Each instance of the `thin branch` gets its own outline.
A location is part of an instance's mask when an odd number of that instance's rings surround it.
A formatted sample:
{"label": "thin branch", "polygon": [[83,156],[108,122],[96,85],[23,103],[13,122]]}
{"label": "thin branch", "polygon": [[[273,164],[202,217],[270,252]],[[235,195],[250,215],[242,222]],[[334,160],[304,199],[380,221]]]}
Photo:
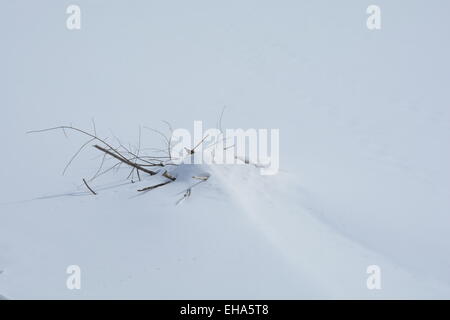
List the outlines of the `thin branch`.
{"label": "thin branch", "polygon": [[177,206],[179,204],[188,198],[189,196],[190,198],[191,192],[191,188],[188,188],[184,194],[182,198],[179,199],[176,203]]}
{"label": "thin branch", "polygon": [[70,129],[84,134],[89,136],[94,139],[99,141],[105,145],[116,153],[118,157],[125,159],[123,160],[128,160],[122,155],[114,148],[104,140],[83,130],[76,128],[72,126],[57,126],[59,127],[54,127],[40,130],[36,130],[28,131],[27,134],[32,133],[38,133],[55,130],[62,129],[64,132],[64,129]]}
{"label": "thin branch", "polygon": [[108,154],[104,153],[102,159],[101,163],[98,169],[94,175],[89,179],[89,181],[93,181],[98,175],[102,169],[107,155]]}
{"label": "thin branch", "polygon": [[190,155],[194,154],[196,148],[202,144],[205,139],[209,136],[209,134],[205,136],[193,149],[189,150],[189,149],[185,147],[186,151],[190,154],[192,154]]}
{"label": "thin branch", "polygon": [[202,180],[200,181],[205,181],[209,179],[209,176],[192,176],[193,179]]}
{"label": "thin branch", "polygon": [[168,153],[170,160],[172,160],[171,151],[171,145],[173,133],[173,130],[171,124],[167,121],[163,120],[164,123],[168,126],[170,133],[170,138],[168,140]]}
{"label": "thin branch", "polygon": [[[144,126],[144,128],[150,131],[152,131],[158,134],[166,141],[167,145],[171,144],[170,143],[170,141],[165,134],[158,130]],[[169,155],[170,157],[170,154]]]}
{"label": "thin branch", "polygon": [[82,179],[85,185],[93,195],[97,195],[97,194],[88,184],[84,178]]}
{"label": "thin branch", "polygon": [[166,177],[166,178],[171,180],[174,181],[176,180],[176,177],[173,176],[167,172],[167,169],[162,175],[162,176]]}
{"label": "thin branch", "polygon": [[73,161],[78,155],[86,146],[87,145],[91,142],[95,140],[95,138],[92,138],[81,146],[78,150],[72,157],[66,165],[62,173],[63,176],[70,165]]}
{"label": "thin branch", "polygon": [[143,192],[152,190],[157,188],[168,184],[174,181],[170,180],[168,180],[168,181],[158,184],[151,186],[141,189],[137,190],[139,192]]}
{"label": "thin branch", "polygon": [[222,125],[222,120],[224,112],[226,108],[226,106],[223,106],[219,119],[217,124],[218,126],[219,131],[223,134]]}
{"label": "thin branch", "polygon": [[[137,160],[138,161],[141,148],[141,126],[139,126],[139,137],[138,144],[137,155],[136,159],[135,164],[137,164]],[[136,170],[139,181],[141,181],[141,179],[140,175],[139,170]]]}
{"label": "thin branch", "polygon": [[119,162],[107,169],[106,169],[100,173],[99,173],[91,180],[89,181],[92,181],[95,177],[95,179],[107,173],[112,170],[113,170],[121,165],[122,163],[120,160]]}
{"label": "thin branch", "polygon": [[97,136],[96,126],[95,123],[94,118],[91,119],[93,125],[94,135]]}
{"label": "thin branch", "polygon": [[112,152],[98,145],[94,145],[95,148],[103,152],[104,152],[120,161],[128,165],[137,169],[138,170],[142,171],[151,175],[155,175],[157,173],[156,172],[149,170],[138,165],[130,161],[126,158],[122,156],[119,156]]}

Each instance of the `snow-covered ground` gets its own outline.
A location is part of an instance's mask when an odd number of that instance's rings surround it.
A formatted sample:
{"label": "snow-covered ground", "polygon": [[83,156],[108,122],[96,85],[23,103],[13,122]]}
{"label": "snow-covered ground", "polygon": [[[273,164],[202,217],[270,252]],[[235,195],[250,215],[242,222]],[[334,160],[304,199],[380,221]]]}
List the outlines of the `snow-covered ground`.
{"label": "snow-covered ground", "polygon": [[[450,78],[448,1],[376,1],[382,11],[382,30],[370,31],[366,28],[366,9],[373,1],[150,1],[77,1],[82,13],[82,30],[67,31],[65,10],[71,1],[2,1],[0,13],[1,48],[0,53],[0,131],[2,138],[0,197],[0,299],[41,298],[193,298],[290,298],[450,298],[450,100],[447,88]],[[68,139],[60,132],[25,134],[29,130],[72,124],[91,131],[93,117],[100,136],[119,137],[124,142],[137,143],[139,125],[165,130],[162,120],[168,120],[175,127],[191,129],[196,119],[214,128],[223,106],[227,106],[222,123],[225,128],[280,128],[280,174],[264,177],[251,165],[202,165],[201,170],[210,173],[209,180],[192,189],[192,195],[179,205],[174,205],[190,182],[182,180],[140,195],[136,190],[154,184],[155,176],[133,184],[125,182],[126,169],[91,184],[99,195],[92,196],[81,181],[96,172],[100,154],[92,147],[81,154],[62,177],[64,166],[85,138],[70,132]],[[69,290],[66,286],[68,265],[81,267],[81,290]],[[369,265],[379,265],[381,272],[381,290],[369,290],[366,285]],[[143,130],[142,141],[146,148],[162,144],[159,135]]]}

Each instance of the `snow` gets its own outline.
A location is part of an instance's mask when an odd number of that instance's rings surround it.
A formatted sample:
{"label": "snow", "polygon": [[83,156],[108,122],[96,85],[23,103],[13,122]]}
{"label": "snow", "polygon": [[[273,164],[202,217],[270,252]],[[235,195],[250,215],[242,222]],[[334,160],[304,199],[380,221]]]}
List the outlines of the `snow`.
{"label": "snow", "polygon": [[[450,298],[450,149],[450,114],[447,87],[450,75],[447,2],[423,3],[376,1],[382,11],[382,30],[367,31],[365,10],[372,2],[292,1],[163,2],[81,1],[82,30],[69,32],[65,27],[65,3],[56,5],[51,1],[2,3],[0,13],[1,52],[0,94],[2,143],[0,195],[0,299],[73,299],[88,298],[189,299],[432,298]],[[280,173],[265,177],[252,165],[199,165],[178,167],[180,180],[143,194],[136,191],[159,182],[160,177],[145,176],[143,181],[131,184],[125,182],[126,168],[90,184],[99,194],[92,196],[81,181],[95,173],[102,155],[91,146],[72,163],[65,175],[60,175],[69,158],[86,139],[74,133],[51,132],[26,135],[29,130],[72,124],[90,131],[94,117],[98,134],[136,144],[139,125],[165,130],[162,120],[169,120],[173,127],[192,129],[195,119],[214,128],[223,106],[227,106],[222,125],[227,128],[280,128]],[[380,265],[382,290],[367,290],[367,269],[371,265]],[[66,268],[71,265],[81,266],[81,290],[68,290]],[[209,173],[211,178],[192,189],[191,197],[175,205],[192,182],[189,176]],[[159,135],[143,130],[142,141],[146,147],[162,146]]]}

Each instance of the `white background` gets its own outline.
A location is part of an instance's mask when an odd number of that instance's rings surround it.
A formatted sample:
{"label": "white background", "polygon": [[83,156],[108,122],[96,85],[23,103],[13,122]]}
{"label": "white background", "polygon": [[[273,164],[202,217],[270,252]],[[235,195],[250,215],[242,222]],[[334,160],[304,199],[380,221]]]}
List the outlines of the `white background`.
{"label": "white background", "polygon": [[[450,183],[449,36],[448,1],[225,1],[0,1],[0,132],[2,139],[0,163],[0,294],[12,298],[450,298]],[[280,128],[281,172],[277,177],[262,177],[250,168],[212,168],[212,180],[195,190],[191,198],[180,206],[173,205],[183,187],[175,185],[134,198],[137,187],[132,185],[102,190],[96,198],[85,192],[80,180],[97,170],[98,154],[91,148],[77,159],[63,177],[60,172],[85,138],[72,133],[67,140],[61,132],[27,135],[25,131],[70,124],[89,130],[94,117],[99,134],[136,143],[139,125],[165,129],[160,120],[169,120],[174,127],[191,128],[194,120],[202,120],[213,128],[223,106],[227,106],[222,125],[228,128]],[[65,287],[67,265],[78,264],[82,270],[82,290],[72,292]],[[382,269],[382,290],[371,291],[366,288],[366,266],[377,263]],[[65,10],[70,3],[81,6],[82,24],[80,31],[67,31]],[[382,30],[368,31],[366,8],[373,3],[381,6]],[[146,131],[143,138],[146,147],[160,143],[159,137]],[[119,183],[128,174],[122,172],[113,178]],[[140,186],[152,185],[150,178]]]}

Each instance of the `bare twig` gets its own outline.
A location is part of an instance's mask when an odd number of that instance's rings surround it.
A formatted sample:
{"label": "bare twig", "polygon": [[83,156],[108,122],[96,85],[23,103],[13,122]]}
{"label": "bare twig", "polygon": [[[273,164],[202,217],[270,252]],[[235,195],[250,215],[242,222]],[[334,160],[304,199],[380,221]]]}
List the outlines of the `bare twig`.
{"label": "bare twig", "polygon": [[[163,167],[176,164],[171,162],[173,159],[171,154],[173,129],[169,122],[165,121],[170,131],[171,136],[169,138],[163,133],[155,129],[143,127],[161,135],[167,143],[167,150],[155,149],[151,149],[167,153],[168,156],[142,155],[143,151],[149,149],[142,148],[141,141],[141,127],[139,127],[139,142],[137,146],[131,145],[127,148],[117,139],[116,147],[106,141],[108,138],[103,139],[97,136],[97,131],[94,119],[92,119],[92,127],[93,133],[76,128],[71,125],[67,126],[61,126],[40,130],[29,131],[28,133],[42,132],[61,129],[65,135],[68,129],[76,131],[91,138],[82,145],[72,157],[64,169],[63,174],[64,174],[73,161],[88,144],[95,140],[100,142],[92,146],[102,152],[103,156],[100,165],[97,169],[96,173],[88,180],[82,179],[85,186],[94,196],[98,194],[93,190],[88,183],[112,170],[117,170],[123,165],[130,167],[131,171],[127,179],[131,178],[133,183],[135,170],[140,181],[141,179],[141,171],[152,176],[157,174],[161,171],[156,170],[154,171],[147,168],[150,167]],[[145,192],[161,187],[170,183],[176,181],[177,177],[166,170],[160,175],[168,180],[136,191]],[[191,178],[200,180],[187,188],[184,192],[183,198],[178,201],[177,204],[191,195],[192,188],[209,179],[208,175],[194,176]],[[202,140],[195,145],[195,147],[187,151],[193,155],[195,151],[210,135],[206,135]],[[109,163],[109,168],[104,168],[111,159],[113,163]]]}
{"label": "bare twig", "polygon": [[207,135],[198,143],[197,144],[193,149],[189,149],[185,147],[185,149],[188,153],[192,155],[193,154],[195,153],[195,149],[202,144],[205,139],[209,136],[209,134]]}
{"label": "bare twig", "polygon": [[112,170],[113,170],[118,167],[123,163],[121,162],[119,162],[109,168],[97,174],[96,175],[93,179],[89,181],[91,181],[95,178],[97,178],[107,173]]}
{"label": "bare twig", "polygon": [[149,191],[157,188],[168,184],[174,181],[170,180],[168,180],[168,181],[158,184],[151,186],[141,189],[137,190],[139,192]]}
{"label": "bare twig", "polygon": [[[171,143],[171,139],[170,141],[165,134],[158,130],[144,126],[144,128],[148,130],[156,133],[160,135],[165,141],[168,147]],[[170,153],[170,147],[168,151],[163,151],[168,154],[169,158],[171,158]]]}
{"label": "bare twig", "polygon": [[97,195],[97,194],[88,184],[84,178],[82,179],[85,185],[93,195]]}
{"label": "bare twig", "polygon": [[97,134],[95,122],[94,118],[91,119],[92,123],[95,137],[96,135],[97,137]]}
{"label": "bare twig", "polygon": [[220,116],[218,120],[217,126],[220,132],[223,134],[222,125],[222,120],[224,112],[225,112],[226,107],[225,105],[222,109]]}
{"label": "bare twig", "polygon": [[205,181],[209,179],[209,176],[192,176],[193,179],[202,180],[200,181]]}
{"label": "bare twig", "polygon": [[170,134],[169,138],[167,142],[168,146],[168,154],[170,159],[172,159],[171,152],[171,145],[173,133],[173,129],[171,125],[168,121],[163,120],[164,123],[168,126],[170,133]]}
{"label": "bare twig", "polygon": [[136,168],[138,170],[142,171],[151,175],[155,175],[157,173],[153,171],[142,167],[128,160],[128,159],[121,155],[122,156],[119,156],[109,150],[102,147],[98,145],[94,145],[94,147],[103,152],[104,152],[129,166]]}
{"label": "bare twig", "polygon": [[98,169],[94,175],[89,179],[89,181],[93,181],[96,177],[98,177],[99,174],[103,167],[107,154],[105,153],[104,152],[101,163]]}
{"label": "bare twig", "polygon": [[55,130],[62,129],[63,131],[66,129],[70,129],[79,132],[88,136],[89,136],[95,140],[97,140],[105,145],[113,151],[117,156],[126,160],[127,160],[122,154],[105,141],[107,139],[102,139],[98,137],[97,136],[83,130],[76,128],[72,126],[57,126],[59,127],[55,127],[39,130],[34,130],[26,132],[29,133],[38,133]]}
{"label": "bare twig", "polygon": [[191,188],[188,188],[184,194],[182,198],[179,199],[176,203],[176,205],[180,204],[182,202],[189,197],[190,197],[191,193]]}
{"label": "bare twig", "polygon": [[78,155],[88,144],[94,140],[96,139],[94,138],[92,138],[82,145],[78,150],[72,157],[66,165],[62,173],[62,175],[64,175],[70,165],[73,161]]}
{"label": "bare twig", "polygon": [[[139,154],[141,149],[141,128],[139,125],[139,140],[138,144],[137,155],[135,163],[136,165],[139,158]],[[136,170],[139,181],[141,181],[141,179],[140,175],[139,170]]]}
{"label": "bare twig", "polygon": [[170,180],[175,181],[176,179],[177,178],[173,176],[167,172],[167,170],[161,175],[169,179]]}

